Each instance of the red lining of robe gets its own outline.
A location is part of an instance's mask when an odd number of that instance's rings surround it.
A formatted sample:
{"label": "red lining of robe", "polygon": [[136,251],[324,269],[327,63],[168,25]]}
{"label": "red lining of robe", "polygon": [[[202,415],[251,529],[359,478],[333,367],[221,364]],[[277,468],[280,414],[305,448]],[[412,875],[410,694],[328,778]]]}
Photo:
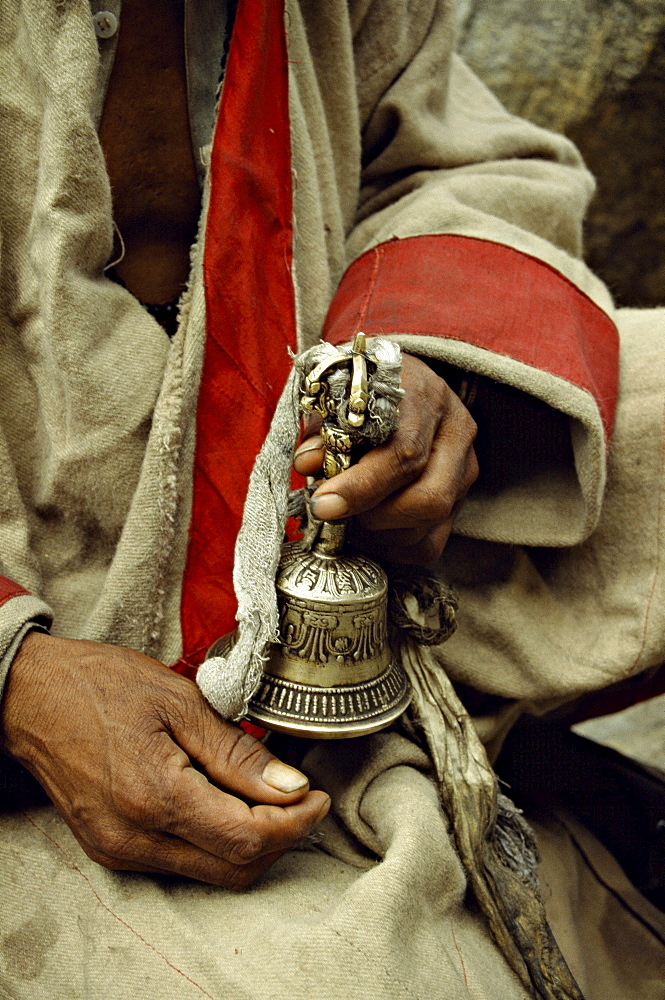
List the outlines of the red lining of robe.
{"label": "red lining of robe", "polygon": [[[238,8],[211,159],[211,192],[204,257],[207,335],[198,407],[192,519],[181,601],[183,656],[174,669],[193,677],[211,642],[235,627],[236,602],[232,582],[234,548],[251,471],[290,368],[288,349],[297,347],[292,279],[292,205],[287,46],[282,5],[268,0],[241,0]],[[332,343],[344,342],[360,329],[369,334],[412,333],[460,339],[560,376],[595,395],[609,440],[617,394],[618,344],[616,330],[607,316],[586,296],[548,265],[506,246],[475,238],[450,235],[425,235],[385,243],[363,255],[348,268],[330,308],[323,336]]]}
{"label": "red lining of robe", "polygon": [[211,642],[235,627],[236,602],[232,582],[234,547],[251,470],[291,367],[288,348],[296,348],[295,310],[292,279],[292,201],[288,90],[288,64],[283,5],[269,0],[241,0],[238,7],[211,158],[211,191],[204,256],[204,275],[207,315],[207,336],[198,406],[192,519],[181,601],[183,652],[176,669],[193,677]]}

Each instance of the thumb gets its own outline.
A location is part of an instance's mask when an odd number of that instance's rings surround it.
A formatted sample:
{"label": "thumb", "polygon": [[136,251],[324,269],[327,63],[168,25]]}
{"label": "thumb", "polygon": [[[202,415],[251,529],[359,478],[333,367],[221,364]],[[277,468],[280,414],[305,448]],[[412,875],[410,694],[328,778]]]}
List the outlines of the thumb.
{"label": "thumb", "polygon": [[210,707],[197,689],[192,690],[199,702],[187,716],[173,720],[170,726],[172,736],[179,746],[202,767],[210,780],[229,791],[259,803],[285,805],[299,801],[309,792],[309,781],[303,773],[279,760],[260,742],[237,726],[223,719]]}

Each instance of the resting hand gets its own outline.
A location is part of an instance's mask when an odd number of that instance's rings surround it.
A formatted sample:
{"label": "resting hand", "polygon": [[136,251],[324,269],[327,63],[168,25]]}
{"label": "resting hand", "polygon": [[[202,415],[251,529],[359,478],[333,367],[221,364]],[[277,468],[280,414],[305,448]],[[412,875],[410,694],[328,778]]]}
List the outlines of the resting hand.
{"label": "resting hand", "polygon": [[[478,466],[473,448],[476,426],[466,408],[443,380],[422,361],[410,355],[403,355],[402,386],[406,393],[400,404],[400,423],[398,429],[385,444],[368,452],[354,466],[319,486],[312,498],[315,517],[328,520],[354,515],[363,532],[363,542],[386,559],[405,563],[428,564],[436,561],[444,548],[460,505],[478,474]],[[319,434],[320,418],[310,418],[303,442],[296,452],[294,466],[299,473],[310,476],[321,475],[323,451]]]}
{"label": "resting hand", "polygon": [[310,792],[305,775],[277,761],[263,745],[217,715],[205,701],[195,685],[143,654],[124,648],[80,640],[65,640],[34,632],[26,636],[12,665],[3,702],[4,748],[36,775],[89,857],[110,869],[179,874],[233,889],[244,888],[312,830],[328,809],[330,799],[323,792]]}

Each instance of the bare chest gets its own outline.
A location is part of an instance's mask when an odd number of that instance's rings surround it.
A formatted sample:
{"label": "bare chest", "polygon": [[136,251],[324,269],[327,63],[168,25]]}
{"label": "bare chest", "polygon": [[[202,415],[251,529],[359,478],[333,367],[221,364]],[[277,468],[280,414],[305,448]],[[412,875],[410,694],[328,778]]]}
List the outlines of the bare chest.
{"label": "bare chest", "polygon": [[116,53],[99,132],[113,194],[114,218],[124,244],[124,257],[115,270],[131,292],[144,301],[165,302],[179,295],[186,283],[189,267],[189,251],[196,229],[201,200],[193,158],[189,125],[184,48],[183,0],[124,0]]}

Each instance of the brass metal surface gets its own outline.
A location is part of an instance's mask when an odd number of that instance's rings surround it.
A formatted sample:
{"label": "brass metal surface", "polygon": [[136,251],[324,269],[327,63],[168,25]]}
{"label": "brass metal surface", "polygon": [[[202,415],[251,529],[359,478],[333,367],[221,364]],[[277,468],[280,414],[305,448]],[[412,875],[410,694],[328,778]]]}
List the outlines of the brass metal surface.
{"label": "brass metal surface", "polygon": [[250,702],[249,713],[259,724],[275,731],[302,737],[322,739],[341,739],[366,735],[382,730],[396,720],[409,705],[411,694],[402,666],[393,662],[380,675],[367,682],[323,687],[292,681],[265,673],[258,691]]}
{"label": "brass metal surface", "polygon": [[[411,692],[402,666],[392,658],[387,635],[387,576],[379,564],[364,555],[344,553],[346,522],[315,521],[308,507],[307,541],[285,544],[276,578],[280,642],[271,648],[261,683],[250,702],[248,715],[262,726],[291,735],[323,739],[335,739],[366,735],[390,725],[408,706]],[[350,467],[354,445],[363,441],[362,430],[368,405],[368,357],[364,334],[357,334],[351,356],[343,352],[320,363],[303,380],[301,410],[318,413],[324,418],[321,433],[325,449],[324,474],[327,479]],[[340,426],[336,413],[336,403],[326,379],[346,366],[350,376],[346,401],[346,426]],[[233,634],[216,642],[208,655],[223,655],[233,641]]]}
{"label": "brass metal surface", "polygon": [[[368,380],[368,362],[375,363],[375,359],[367,353],[366,337],[362,332],[355,335],[351,357],[342,352],[321,362],[304,378],[300,404],[303,413],[317,413],[324,419],[320,434],[325,447],[323,466],[325,479],[329,479],[350,467],[352,446],[363,440],[362,429],[369,399]],[[332,373],[343,367],[351,367],[347,412],[348,430],[340,427],[336,415],[336,405],[326,379]]]}
{"label": "brass metal surface", "polygon": [[363,424],[368,401],[367,365],[366,356],[366,342],[364,334],[358,333],[355,339],[353,350],[353,369],[348,408],[349,409],[348,420],[351,426],[359,429]]}
{"label": "brass metal surface", "polygon": [[297,542],[285,547],[276,583],[280,613],[280,629],[281,645],[274,648],[265,668],[271,675],[322,687],[367,682],[387,668],[390,660],[386,629],[387,578],[380,565],[363,556],[329,556],[315,550],[305,552]]}

